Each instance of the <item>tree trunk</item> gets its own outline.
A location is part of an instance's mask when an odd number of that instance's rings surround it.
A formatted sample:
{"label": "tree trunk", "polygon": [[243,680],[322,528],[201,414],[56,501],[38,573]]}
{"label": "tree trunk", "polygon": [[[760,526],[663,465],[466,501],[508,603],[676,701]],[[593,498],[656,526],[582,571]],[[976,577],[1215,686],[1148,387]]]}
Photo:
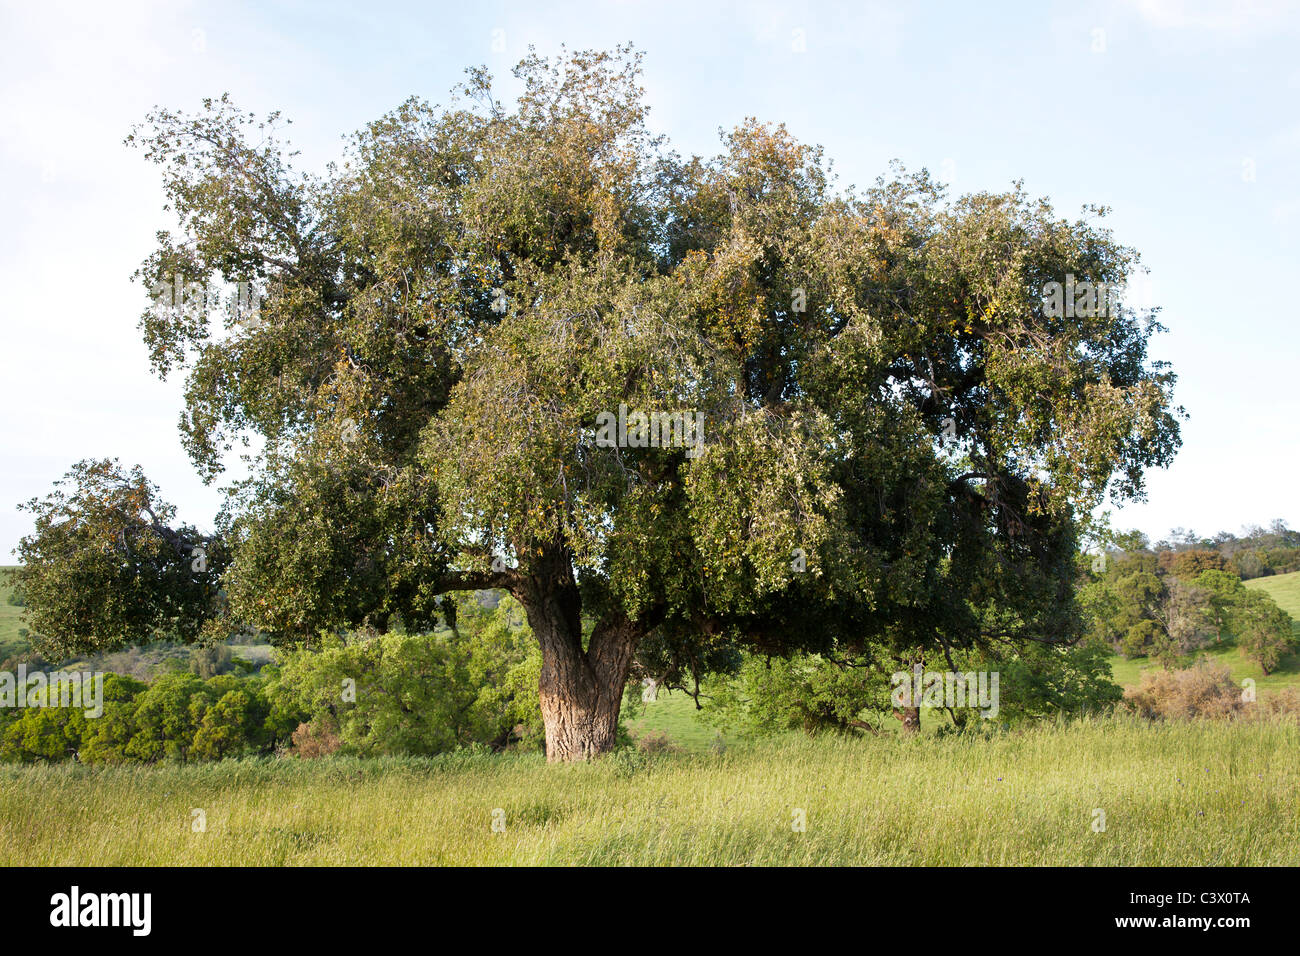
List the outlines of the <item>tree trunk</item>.
{"label": "tree trunk", "polygon": [[543,658],[539,688],[540,703],[545,729],[547,759],[551,762],[583,760],[611,751],[614,747],[624,687],[639,634],[630,622],[603,622],[595,627],[588,651],[582,649],[580,631],[572,632],[547,619],[533,624],[534,633],[538,636]]}
{"label": "tree trunk", "polygon": [[903,709],[897,714],[902,723],[902,728],[905,734],[915,734],[920,732],[921,722],[920,708],[915,706],[901,708]]}
{"label": "tree trunk", "polygon": [[546,752],[549,763],[589,759],[614,749],[623,692],[635,649],[646,628],[620,614],[603,619],[595,626],[588,647],[583,650],[580,599],[575,583],[551,576],[548,583],[533,577],[519,595],[542,653],[539,695],[545,730]]}
{"label": "tree trunk", "polygon": [[622,689],[609,684],[602,686],[586,675],[548,661],[544,655],[539,694],[544,725],[547,760],[553,762],[585,760],[613,750],[615,745]]}

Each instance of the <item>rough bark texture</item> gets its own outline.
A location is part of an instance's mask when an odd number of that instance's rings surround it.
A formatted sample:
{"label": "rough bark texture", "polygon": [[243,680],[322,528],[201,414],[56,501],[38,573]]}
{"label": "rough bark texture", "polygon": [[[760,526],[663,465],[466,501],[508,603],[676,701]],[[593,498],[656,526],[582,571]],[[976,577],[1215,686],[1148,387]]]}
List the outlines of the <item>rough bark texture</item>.
{"label": "rough bark texture", "polygon": [[539,695],[545,730],[547,760],[553,762],[584,760],[614,749],[623,691],[635,650],[647,628],[617,613],[597,622],[585,652],[582,643],[581,599],[566,556],[562,554],[521,580],[518,594],[542,653]]}
{"label": "rough bark texture", "polygon": [[606,627],[598,626],[591,639],[591,646],[585,654],[581,646],[581,633],[550,626],[549,620],[540,633],[535,623],[534,630],[540,640],[543,660],[539,691],[545,729],[547,761],[566,761],[586,759],[613,750],[624,687],[638,636],[633,628],[625,623]]}

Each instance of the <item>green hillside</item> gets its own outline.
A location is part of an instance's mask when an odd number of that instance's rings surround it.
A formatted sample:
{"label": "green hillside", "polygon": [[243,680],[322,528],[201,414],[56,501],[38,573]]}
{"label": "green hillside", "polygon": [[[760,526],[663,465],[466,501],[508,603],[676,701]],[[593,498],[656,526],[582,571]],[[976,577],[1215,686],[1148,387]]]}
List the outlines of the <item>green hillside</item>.
{"label": "green hillside", "polygon": [[1300,624],[1300,571],[1286,574],[1256,578],[1245,582],[1245,586],[1263,591],[1270,595],[1276,603],[1292,617],[1296,622]]}
{"label": "green hillside", "polygon": [[28,642],[19,636],[19,630],[22,626],[21,617],[23,609],[7,602],[12,590],[7,572],[12,569],[12,566],[0,566],[0,660],[27,649]]}
{"label": "green hillside", "polygon": [[[1284,658],[1272,674],[1265,676],[1259,666],[1250,660],[1236,647],[1228,646],[1201,652],[1213,661],[1228,666],[1235,681],[1253,677],[1260,692],[1266,693],[1289,686],[1300,686],[1300,654],[1293,653]],[[1266,592],[1293,618],[1297,636],[1300,637],[1300,571],[1287,574],[1257,578],[1245,582],[1245,586]],[[1112,658],[1112,672],[1117,682],[1126,688],[1140,683],[1142,671],[1160,666],[1147,658],[1128,660],[1117,655]]]}

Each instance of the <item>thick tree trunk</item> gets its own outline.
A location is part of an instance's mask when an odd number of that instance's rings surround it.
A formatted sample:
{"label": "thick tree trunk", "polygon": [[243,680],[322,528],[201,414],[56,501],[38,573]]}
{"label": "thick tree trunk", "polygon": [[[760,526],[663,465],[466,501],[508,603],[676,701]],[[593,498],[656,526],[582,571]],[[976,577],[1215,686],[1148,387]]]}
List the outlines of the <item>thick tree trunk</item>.
{"label": "thick tree trunk", "polygon": [[561,622],[548,621],[534,623],[533,628],[540,641],[543,660],[539,689],[540,702],[545,728],[547,758],[550,762],[584,760],[614,749],[623,692],[639,633],[630,622],[603,622],[595,628],[588,651],[583,652],[580,633],[567,630]]}
{"label": "thick tree trunk", "polygon": [[622,688],[611,684],[604,686],[565,667],[552,666],[544,659],[540,688],[540,700],[545,729],[545,744],[548,762],[560,762],[589,759],[612,750],[615,745]]}
{"label": "thick tree trunk", "polygon": [[545,730],[547,760],[553,762],[585,760],[614,749],[623,691],[636,647],[647,628],[618,614],[597,622],[586,650],[582,640],[580,599],[576,585],[561,570],[560,574],[529,578],[519,595],[542,653],[539,695]]}

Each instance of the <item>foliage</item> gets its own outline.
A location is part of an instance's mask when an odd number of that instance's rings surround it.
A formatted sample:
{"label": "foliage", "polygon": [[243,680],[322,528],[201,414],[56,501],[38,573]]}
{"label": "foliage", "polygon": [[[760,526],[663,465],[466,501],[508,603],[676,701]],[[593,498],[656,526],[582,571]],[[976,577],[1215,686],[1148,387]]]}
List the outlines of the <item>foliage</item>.
{"label": "foliage", "polygon": [[1246,588],[1216,552],[1202,548],[1178,552],[1137,550],[1110,557],[1106,568],[1081,573],[1080,601],[1093,636],[1128,658],[1152,656],[1168,670],[1176,667],[1197,650],[1212,643],[1232,640],[1268,674],[1294,646],[1293,621],[1265,591]]}
{"label": "foliage", "polygon": [[1274,669],[1285,654],[1295,647],[1293,624],[1291,617],[1277,605],[1267,593],[1256,590],[1244,590],[1234,610],[1233,618],[1238,635],[1238,644],[1251,658],[1259,664],[1266,675]]}
{"label": "foliage", "polygon": [[1216,551],[1204,549],[1191,549],[1182,551],[1160,553],[1161,568],[1178,577],[1192,579],[1207,571],[1225,571],[1228,567],[1228,561]]}
{"label": "foliage", "polygon": [[[717,677],[705,684],[708,705],[703,712],[704,719],[728,731],[763,734],[798,728],[812,734],[825,730],[881,732],[881,718],[895,710],[889,696],[894,685],[888,655],[839,660],[809,654],[768,660],[752,654],[745,659],[734,678]],[[957,673],[998,672],[999,678],[998,719],[1004,722],[1102,711],[1120,700],[1121,692],[1111,679],[1106,647],[1092,642],[1073,646],[1031,645],[980,654],[962,653],[953,656]],[[949,717],[960,726],[984,721],[964,708],[949,710]],[[932,658],[923,663],[924,669],[948,671],[947,658]]]}
{"label": "foliage", "polygon": [[388,634],[346,640],[328,636],[316,647],[304,646],[283,653],[271,693],[280,712],[306,714],[307,726],[298,733],[313,753],[329,746],[320,742],[336,735],[341,750],[362,754],[435,754],[476,742],[503,747],[510,742],[536,743],[541,736],[537,696],[538,652],[516,603],[507,598],[490,610],[480,608],[472,595],[462,595],[458,617],[467,628],[420,635]]}
{"label": "foliage", "polygon": [[204,681],[191,673],[173,672],[159,677],[151,685],[117,674],[104,675],[103,713],[87,719],[84,707],[36,706],[6,711],[0,721],[0,759],[19,762],[64,760],[74,756],[83,763],[110,763],[202,760],[270,751],[277,739],[287,738],[290,727],[272,720],[264,685],[260,679],[223,676]]}
{"label": "foliage", "polygon": [[193,527],[170,528],[176,509],[162,500],[138,467],[126,471],[113,461],[80,461],[44,500],[34,499],[21,506],[35,515],[35,532],[21,540],[18,550],[23,563],[14,573],[26,603],[26,619],[40,636],[32,641],[46,656],[59,659],[76,652],[101,650],[173,636],[192,640],[215,609],[225,554],[219,542],[209,542]]}
{"label": "foliage", "polygon": [[191,649],[190,658],[190,668],[193,673],[204,679],[228,672],[234,668],[232,652],[228,646],[220,644],[197,646]]}

